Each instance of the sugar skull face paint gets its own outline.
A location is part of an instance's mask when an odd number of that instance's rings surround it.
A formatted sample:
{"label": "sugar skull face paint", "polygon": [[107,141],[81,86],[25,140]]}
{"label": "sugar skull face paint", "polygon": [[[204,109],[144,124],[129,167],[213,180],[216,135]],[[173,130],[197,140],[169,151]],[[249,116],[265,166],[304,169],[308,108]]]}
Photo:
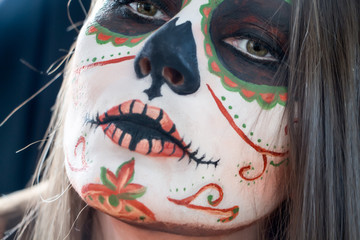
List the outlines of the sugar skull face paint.
{"label": "sugar skull face paint", "polygon": [[89,205],[121,220],[160,230],[184,234],[214,234],[247,226],[270,213],[282,200],[283,171],[286,171],[287,149],[286,123],[283,119],[286,100],[286,79],[277,73],[286,54],[290,13],[290,4],[283,0],[195,0],[155,0],[149,1],[111,0],[99,1],[80,34],[73,62],[72,81],[68,83],[68,105],[65,122],[64,138],[65,162],[68,176],[75,189]]}

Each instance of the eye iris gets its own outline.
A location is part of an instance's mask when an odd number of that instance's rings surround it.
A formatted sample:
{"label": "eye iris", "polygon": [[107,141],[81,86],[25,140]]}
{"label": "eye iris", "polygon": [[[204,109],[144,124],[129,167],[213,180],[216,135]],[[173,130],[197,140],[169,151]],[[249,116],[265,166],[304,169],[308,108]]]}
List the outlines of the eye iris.
{"label": "eye iris", "polygon": [[138,3],[137,6],[137,11],[142,14],[149,16],[154,16],[157,12],[157,8],[153,5],[149,3]]}
{"label": "eye iris", "polygon": [[257,41],[249,40],[246,45],[247,51],[251,54],[253,54],[260,57],[265,57],[269,52],[264,46],[264,45]]}

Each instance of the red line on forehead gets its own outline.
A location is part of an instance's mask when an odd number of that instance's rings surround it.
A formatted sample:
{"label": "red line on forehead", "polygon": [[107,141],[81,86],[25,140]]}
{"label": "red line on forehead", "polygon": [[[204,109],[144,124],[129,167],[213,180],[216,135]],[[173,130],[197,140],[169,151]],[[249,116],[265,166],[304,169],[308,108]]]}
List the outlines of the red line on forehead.
{"label": "red line on forehead", "polygon": [[207,86],[219,109],[224,116],[228,121],[231,126],[242,139],[256,151],[262,154],[267,154],[269,155],[278,157],[285,156],[289,153],[287,152],[280,152],[270,151],[255,144],[249,139],[246,135],[236,124],[232,118],[215,94],[209,85],[207,83]]}
{"label": "red line on forehead", "polygon": [[76,74],[80,74],[83,70],[87,70],[98,66],[103,66],[116,63],[120,63],[121,62],[130,60],[135,59],[135,55],[131,55],[133,56],[129,56],[118,58],[105,61],[98,62],[83,66],[75,70],[75,71]]}

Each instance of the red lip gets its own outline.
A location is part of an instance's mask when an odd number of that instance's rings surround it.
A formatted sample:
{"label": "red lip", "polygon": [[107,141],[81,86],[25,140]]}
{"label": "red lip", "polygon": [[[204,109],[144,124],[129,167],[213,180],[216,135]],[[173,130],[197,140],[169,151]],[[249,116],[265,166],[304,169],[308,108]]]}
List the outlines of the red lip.
{"label": "red lip", "polygon": [[180,135],[176,129],[175,125],[166,112],[159,108],[142,103],[140,100],[130,100],[112,108],[98,117],[96,123],[101,126],[105,134],[116,144],[122,147],[141,154],[159,157],[184,157],[186,147],[180,136]]}

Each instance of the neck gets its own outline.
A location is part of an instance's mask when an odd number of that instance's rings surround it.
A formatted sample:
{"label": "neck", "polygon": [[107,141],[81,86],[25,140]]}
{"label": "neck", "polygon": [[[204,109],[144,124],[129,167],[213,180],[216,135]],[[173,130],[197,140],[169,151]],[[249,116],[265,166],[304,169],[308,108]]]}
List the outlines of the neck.
{"label": "neck", "polygon": [[121,240],[125,239],[140,240],[146,239],[149,240],[165,240],[169,239],[176,240],[228,240],[242,239],[253,240],[257,239],[258,234],[259,230],[259,224],[257,223],[251,225],[239,231],[221,235],[214,236],[200,237],[187,236],[151,230],[133,226],[123,222],[101,212],[96,213],[99,225],[97,225],[101,228],[96,228],[96,235],[94,234],[94,239],[115,240]]}

